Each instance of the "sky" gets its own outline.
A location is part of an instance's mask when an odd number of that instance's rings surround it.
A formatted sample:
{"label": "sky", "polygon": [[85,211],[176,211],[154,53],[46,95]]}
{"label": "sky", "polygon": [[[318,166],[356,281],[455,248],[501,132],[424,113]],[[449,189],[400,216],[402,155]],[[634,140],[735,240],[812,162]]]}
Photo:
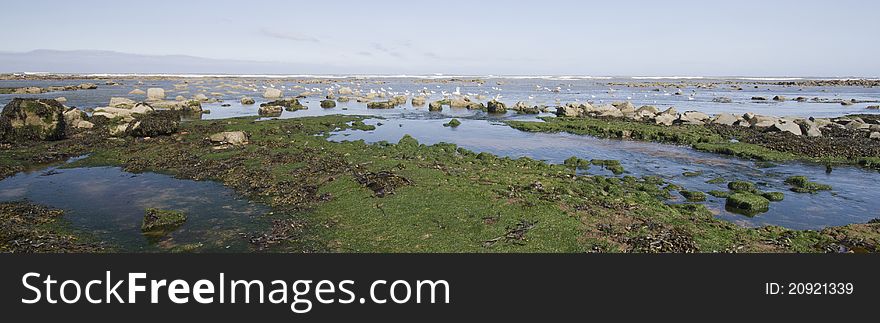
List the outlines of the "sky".
{"label": "sky", "polygon": [[39,1],[11,1],[3,5],[5,14],[0,21],[0,51],[9,54],[0,60],[0,72],[34,71],[57,72],[187,72],[186,62],[161,64],[139,66],[126,63],[112,64],[113,55],[104,56],[105,66],[94,62],[86,64],[81,56],[44,58],[29,51],[46,49],[64,51],[106,51],[143,55],[186,55],[205,59],[201,72],[240,73],[249,68],[260,73],[461,74],[476,75],[713,76],[880,76],[880,43],[876,29],[880,1],[772,1],[768,0],[706,1],[573,1],[553,0],[531,1],[450,0],[436,1],[264,1],[260,0],[238,1]]}

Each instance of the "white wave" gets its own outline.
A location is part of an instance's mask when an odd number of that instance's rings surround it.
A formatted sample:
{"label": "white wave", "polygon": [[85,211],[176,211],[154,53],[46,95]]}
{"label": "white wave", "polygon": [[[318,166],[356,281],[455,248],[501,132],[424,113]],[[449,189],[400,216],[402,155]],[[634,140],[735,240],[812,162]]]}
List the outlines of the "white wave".
{"label": "white wave", "polygon": [[632,79],[641,80],[653,80],[670,79],[674,80],[687,79],[705,79],[705,77],[701,76],[634,76],[630,78]]}
{"label": "white wave", "polygon": [[761,81],[789,81],[802,80],[805,78],[795,77],[742,77],[740,78],[736,78],[734,79],[740,80]]}

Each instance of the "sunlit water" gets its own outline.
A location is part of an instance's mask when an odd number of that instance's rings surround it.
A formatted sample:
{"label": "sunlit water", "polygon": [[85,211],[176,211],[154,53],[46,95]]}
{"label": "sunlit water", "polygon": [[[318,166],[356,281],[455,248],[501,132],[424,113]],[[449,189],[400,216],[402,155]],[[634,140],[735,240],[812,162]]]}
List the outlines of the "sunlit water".
{"label": "sunlit water", "polygon": [[[265,221],[259,216],[269,211],[268,207],[252,203],[240,197],[233,191],[216,182],[181,180],[169,176],[152,173],[132,174],[113,167],[58,169],[54,167],[36,172],[22,173],[0,181],[0,201],[14,201],[27,200],[35,203],[65,210],[64,220],[70,221],[73,227],[86,230],[100,240],[128,251],[149,251],[166,250],[183,245],[196,246],[195,250],[219,252],[226,251],[240,251],[249,248],[248,243],[238,233],[252,233],[258,228],[265,227]],[[187,221],[177,229],[161,238],[147,237],[141,233],[141,224],[147,207],[180,211],[186,213]]]}

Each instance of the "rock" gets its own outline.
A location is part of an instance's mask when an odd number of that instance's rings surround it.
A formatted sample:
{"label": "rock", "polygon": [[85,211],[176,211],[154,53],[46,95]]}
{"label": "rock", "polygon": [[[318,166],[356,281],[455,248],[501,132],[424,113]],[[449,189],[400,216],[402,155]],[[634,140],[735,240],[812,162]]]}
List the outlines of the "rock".
{"label": "rock", "polygon": [[92,122],[83,120],[81,120],[77,122],[74,127],[77,128],[86,129],[90,129],[94,127],[94,125]]}
{"label": "rock", "polygon": [[213,134],[206,139],[215,144],[230,144],[234,146],[247,145],[249,141],[247,134],[241,131],[236,131],[232,132],[224,132]]}
{"label": "rock", "polygon": [[711,120],[711,123],[731,126],[738,121],[739,121],[739,118],[732,114],[728,113],[721,113],[717,115]]}
{"label": "rock", "polygon": [[195,100],[199,100],[197,101],[205,102],[209,100],[209,98],[204,94],[200,93],[193,96],[194,101]]}
{"label": "rock", "polygon": [[774,132],[788,132],[799,136],[803,134],[800,125],[793,122],[781,120],[768,127],[767,131]]}
{"label": "rock", "polygon": [[764,101],[768,100],[764,97],[756,96],[754,97],[752,97],[751,100],[756,101]]}
{"label": "rock", "polygon": [[265,98],[272,99],[276,99],[281,98],[283,94],[281,90],[273,88],[268,88],[264,91],[263,96]]}
{"label": "rock", "polygon": [[662,113],[655,116],[654,119],[655,124],[665,125],[670,127],[677,118],[677,115],[673,114],[668,114]]}
{"label": "rock", "polygon": [[343,103],[351,101],[350,100],[350,98],[346,96],[341,96],[337,98],[337,102]]}
{"label": "rock", "polygon": [[15,98],[5,106],[0,114],[0,140],[5,142],[32,140],[58,140],[66,137],[66,123],[64,115],[65,109],[61,103],[51,99],[29,99]]}
{"label": "rock", "polygon": [[393,102],[391,101],[381,101],[379,102],[371,102],[367,103],[367,108],[370,109],[391,109],[395,106]]}
{"label": "rock", "polygon": [[775,124],[778,120],[777,118],[768,116],[758,115],[754,115],[752,118],[748,119],[750,126],[756,128],[764,128],[769,127]]}
{"label": "rock", "polygon": [[863,122],[858,120],[853,120],[844,125],[846,129],[851,130],[867,129],[871,126]]}
{"label": "rock", "polygon": [[647,120],[652,118],[659,113],[659,111],[656,107],[647,105],[646,105],[639,108],[635,111],[635,115],[637,119]]}
{"label": "rock", "polygon": [[561,106],[557,108],[557,113],[556,111],[557,116],[564,117],[577,117],[580,115],[580,111],[577,106],[576,108],[574,105],[564,105],[566,106]]}
{"label": "rock", "polygon": [[747,121],[751,121],[756,115],[753,113],[749,112],[742,114],[742,118]]}
{"label": "rock", "polygon": [[264,105],[262,103],[258,110],[258,114],[261,116],[279,116],[283,113],[284,107],[275,105]]}
{"label": "rock", "polygon": [[809,137],[821,137],[822,135],[820,128],[816,123],[808,120],[805,120],[799,124],[802,132],[804,136],[805,135]]}
{"label": "rock", "polygon": [[845,101],[841,101],[840,104],[846,106],[852,105],[855,103],[851,100],[843,100]]}
{"label": "rock", "polygon": [[157,111],[157,112],[146,114],[140,114],[136,116],[134,121],[129,124],[125,132],[134,137],[154,137],[162,135],[169,135],[175,133],[179,130],[180,114],[173,111]]}
{"label": "rock", "polygon": [[712,101],[716,103],[731,103],[734,101],[730,98],[726,97],[714,97]]}
{"label": "rock", "polygon": [[401,105],[405,104],[407,101],[407,97],[404,95],[397,95],[395,96],[394,96],[389,100],[394,106]]}
{"label": "rock", "polygon": [[250,105],[255,104],[255,100],[253,98],[245,96],[240,99],[240,103],[243,105]]}
{"label": "rock", "polygon": [[414,106],[424,106],[426,103],[426,97],[424,96],[417,96],[412,98],[411,103]]}
{"label": "rock", "polygon": [[135,89],[131,91],[127,94],[134,95],[145,95],[146,93],[146,92],[140,89]]}
{"label": "rock", "polygon": [[803,96],[795,98],[795,101],[800,102],[806,102],[808,99],[805,97],[801,97]]}
{"label": "rock", "polygon": [[876,132],[871,132],[869,136],[870,139],[879,140],[880,140],[880,132],[878,132],[874,131]]}
{"label": "rock", "polygon": [[876,110],[880,110],[880,105],[870,105],[872,106],[867,106],[866,109]]}
{"label": "rock", "polygon": [[496,100],[492,100],[487,103],[486,109],[488,113],[506,113],[506,108],[505,104]]}
{"label": "rock", "polygon": [[623,113],[617,108],[612,105],[604,105],[602,106],[596,107],[597,111],[596,114],[600,117],[611,117],[616,118],[623,117]]}
{"label": "rock", "polygon": [[97,87],[97,85],[93,83],[85,83],[78,85],[78,88],[81,89],[96,89]]}
{"label": "rock", "polygon": [[611,105],[620,110],[622,114],[633,113],[635,112],[635,108],[633,104],[632,103],[628,101],[623,101],[625,102],[615,102]]}
{"label": "rock", "polygon": [[163,100],[165,97],[165,90],[161,88],[149,88],[146,93],[147,95],[147,100]]}
{"label": "rock", "polygon": [[466,98],[453,98],[447,100],[450,107],[457,108],[464,108],[470,105],[470,100]]}
{"label": "rock", "polygon": [[323,108],[332,108],[336,107],[336,103],[334,100],[326,99],[328,100],[323,100],[320,102],[320,106]]}
{"label": "rock", "polygon": [[682,114],[681,114],[678,120],[683,124],[700,125],[706,124],[704,123],[711,118],[706,114],[698,111],[688,111]]}
{"label": "rock", "polygon": [[442,111],[442,107],[443,105],[442,101],[434,101],[429,104],[429,111]]}
{"label": "rock", "polygon": [[86,116],[84,112],[75,108],[71,108],[66,111],[62,114],[65,120],[66,125],[71,126],[75,126],[79,121],[84,120]]}
{"label": "rock", "polygon": [[443,124],[444,127],[450,127],[454,128],[458,127],[461,123],[458,119],[453,118],[447,123]]}
{"label": "rock", "polygon": [[777,101],[786,101],[786,97],[779,95],[777,95],[773,97],[772,100]]}
{"label": "rock", "polygon": [[187,99],[184,96],[180,95],[179,95],[175,97],[175,100],[178,101],[184,101]]}
{"label": "rock", "polygon": [[770,201],[765,197],[749,192],[737,192],[728,196],[726,200],[726,205],[735,209],[741,210],[749,214],[756,214],[768,210]]}
{"label": "rock", "polygon": [[119,108],[129,108],[134,107],[134,106],[136,102],[133,100],[127,98],[117,97],[111,97],[109,105],[110,107]]}
{"label": "rock", "polygon": [[[181,101],[167,100],[161,100],[157,101],[149,101],[149,106],[156,110],[170,110],[177,111],[198,112],[202,112],[201,102],[196,100]],[[141,103],[137,104],[140,105]]]}
{"label": "rock", "polygon": [[353,92],[351,88],[347,87],[342,87],[336,92],[341,95],[349,95],[353,94]]}
{"label": "rock", "polygon": [[[278,100],[272,101],[265,103],[260,104],[261,111],[275,111],[271,108],[263,109],[265,107],[281,107],[285,110],[290,112],[307,109],[308,108],[304,106],[296,99],[284,99],[282,100]],[[279,110],[278,114],[282,113]],[[274,114],[273,112],[268,114]]]}
{"label": "rock", "polygon": [[63,103],[67,102],[67,99],[64,97],[59,97],[55,99],[57,101],[61,103]]}
{"label": "rock", "polygon": [[665,110],[659,113],[660,114],[668,115],[672,115],[677,117],[677,111],[674,107],[670,107]]}
{"label": "rock", "polygon": [[182,225],[187,219],[184,213],[177,211],[163,210],[152,208],[146,209],[146,211],[141,225],[142,232],[165,232],[172,231]]}

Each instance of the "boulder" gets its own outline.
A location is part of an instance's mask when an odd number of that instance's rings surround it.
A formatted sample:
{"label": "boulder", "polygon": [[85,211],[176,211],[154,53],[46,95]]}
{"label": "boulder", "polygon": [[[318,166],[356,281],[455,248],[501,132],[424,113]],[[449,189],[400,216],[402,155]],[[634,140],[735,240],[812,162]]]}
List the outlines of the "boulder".
{"label": "boulder", "polygon": [[706,123],[710,118],[707,114],[697,111],[688,111],[682,114],[681,114],[678,120],[681,124],[702,125]]}
{"label": "boulder", "polygon": [[253,98],[245,96],[240,99],[240,103],[243,105],[250,105],[255,104],[255,100]]}
{"label": "boulder", "polygon": [[872,106],[867,106],[866,109],[875,110],[880,110],[880,105],[870,105]]}
{"label": "boulder", "polygon": [[94,127],[94,123],[90,122],[91,121],[79,120],[74,126],[75,128],[86,129],[90,129]]}
{"label": "boulder", "polygon": [[442,101],[434,101],[429,104],[429,111],[442,111],[442,107],[443,105]]}
{"label": "boulder", "polygon": [[136,102],[133,100],[127,98],[117,97],[111,97],[109,104],[110,107],[119,108],[130,108],[134,106]]}
{"label": "boulder", "polygon": [[870,139],[879,140],[880,140],[880,132],[878,132],[874,131],[876,132],[871,132],[869,136]]}
{"label": "boulder", "polygon": [[670,114],[662,113],[655,116],[654,119],[655,124],[670,126],[671,126],[676,119],[677,119],[677,115],[675,114]]}
{"label": "boulder", "polygon": [[281,100],[277,100],[264,103],[260,104],[261,110],[275,111],[271,109],[261,109],[264,107],[273,107],[277,106],[281,107],[285,110],[290,112],[307,109],[308,108],[304,106],[296,99],[285,99]]}
{"label": "boulder", "polygon": [[774,132],[788,132],[799,136],[803,134],[801,128],[801,126],[793,122],[784,120],[781,120],[776,122],[767,129],[767,131]]}
{"label": "boulder", "polygon": [[469,106],[471,102],[468,98],[451,98],[453,99],[448,99],[448,100],[450,107],[459,108],[464,108]]}
{"label": "boulder", "polygon": [[734,101],[730,98],[726,97],[714,97],[712,101],[716,103],[731,103]]}
{"label": "boulder", "polygon": [[349,95],[353,94],[353,92],[351,88],[347,87],[342,87],[336,92],[341,95]]}
{"label": "boulder", "polygon": [[213,134],[207,138],[211,143],[218,144],[229,144],[234,146],[245,145],[249,143],[247,134],[241,131],[236,131],[232,132],[222,132]]}
{"label": "boulder", "polygon": [[646,105],[639,108],[635,111],[635,118],[643,120],[648,120],[652,118],[659,113],[659,111],[656,107],[647,105]]}
{"label": "boulder", "polygon": [[786,101],[786,97],[785,97],[781,95],[777,95],[773,97],[772,100],[777,101]]}
{"label": "boulder", "polygon": [[332,108],[336,107],[336,103],[334,100],[326,99],[328,100],[323,100],[320,102],[320,106],[323,108]]}
{"label": "boulder", "polygon": [[592,113],[600,117],[624,117],[620,110],[612,105],[608,104],[609,105],[605,105],[599,106],[594,108]]}
{"label": "boulder", "polygon": [[78,87],[80,89],[96,89],[97,87],[97,85],[93,83],[82,83],[84,84],[79,84]]}
{"label": "boulder", "polygon": [[486,109],[487,108],[487,113],[506,113],[506,108],[505,104],[496,100],[492,100],[487,103]]}
{"label": "boulder", "polygon": [[272,99],[276,99],[281,98],[283,94],[281,90],[274,88],[268,88],[264,91],[263,96],[265,98]]}
{"label": "boulder", "polygon": [[269,105],[261,104],[261,105],[258,110],[258,114],[261,116],[279,116],[283,113],[284,107],[276,105]]}
{"label": "boulder", "polygon": [[145,95],[146,93],[146,92],[140,89],[133,89],[133,90],[128,93],[128,94],[133,95]]}
{"label": "boulder", "polygon": [[710,120],[712,124],[730,125],[734,125],[739,119],[738,117],[732,114],[728,113],[720,113]]}
{"label": "boulder", "polygon": [[66,121],[64,116],[65,108],[61,103],[51,99],[29,99],[15,98],[5,106],[0,114],[0,141],[51,140],[57,140],[65,138]]}
{"label": "boulder", "polygon": [[134,120],[128,126],[124,132],[134,137],[154,137],[162,135],[167,135],[175,133],[179,130],[180,114],[173,111],[158,111],[154,113],[136,115]]}
{"label": "boulder", "polygon": [[367,108],[370,109],[391,109],[395,107],[394,102],[390,101],[380,101],[378,102],[371,102],[367,103]]}
{"label": "boulder", "polygon": [[764,101],[768,100],[764,97],[756,96],[754,97],[752,97],[751,100],[756,101]]}
{"label": "boulder", "polygon": [[61,103],[63,103],[67,102],[67,99],[64,97],[59,97],[55,99],[57,101]]}
{"label": "boulder", "polygon": [[165,97],[165,90],[161,88],[149,88],[146,93],[147,97],[147,100],[163,100]]}
{"label": "boulder", "polygon": [[205,102],[209,100],[209,98],[204,94],[200,93],[193,96],[194,101],[195,100],[199,100],[197,101]]}
{"label": "boulder", "polygon": [[407,101],[407,97],[404,95],[395,95],[397,96],[393,96],[389,101],[390,102],[394,105],[396,106],[405,104]]}
{"label": "boulder", "polygon": [[426,97],[424,96],[417,96],[412,98],[411,103],[414,106],[424,106],[426,103]]}
{"label": "boulder", "polygon": [[65,120],[66,125],[71,126],[75,126],[79,121],[84,120],[86,116],[85,112],[75,108],[71,108],[66,111],[62,114]]}
{"label": "boulder", "polygon": [[821,130],[819,125],[815,122],[808,120],[804,120],[798,123],[801,129],[802,134],[811,137],[818,137],[822,136]]}

